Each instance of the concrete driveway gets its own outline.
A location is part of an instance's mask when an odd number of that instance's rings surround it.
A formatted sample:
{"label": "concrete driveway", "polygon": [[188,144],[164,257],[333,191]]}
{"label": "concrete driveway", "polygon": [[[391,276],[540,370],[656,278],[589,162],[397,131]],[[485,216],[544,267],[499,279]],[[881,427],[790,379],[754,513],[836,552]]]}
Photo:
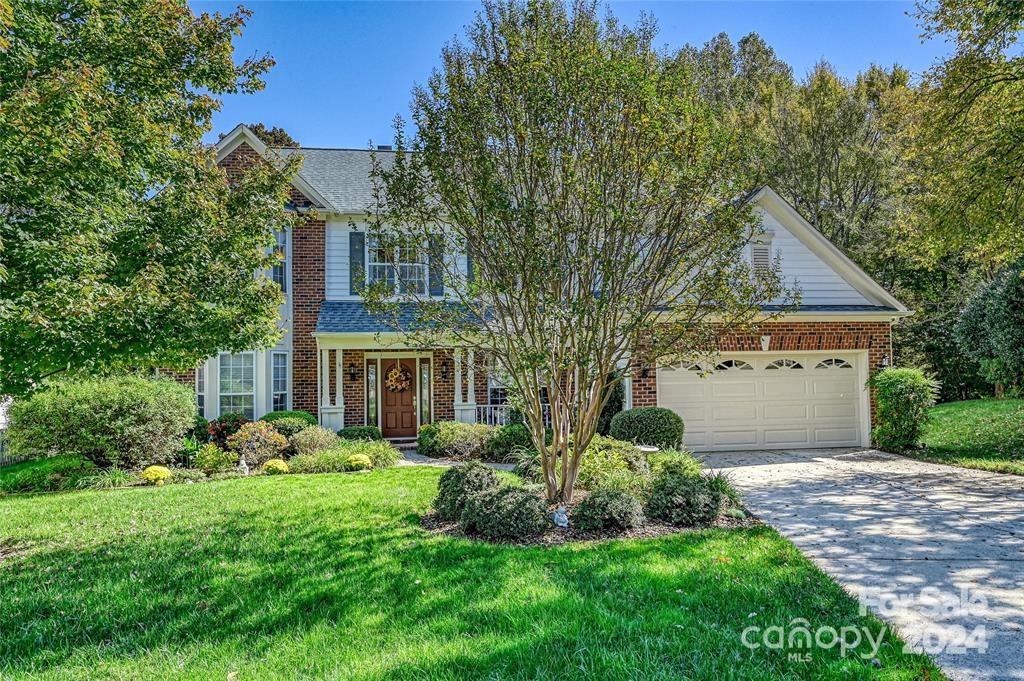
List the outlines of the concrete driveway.
{"label": "concrete driveway", "polygon": [[[910,642],[919,642],[952,679],[1024,679],[1024,478],[925,463],[872,450],[846,449],[719,453],[701,455],[710,467],[728,472],[753,512],[791,540],[811,559],[897,629]],[[987,642],[986,651],[972,645]]]}

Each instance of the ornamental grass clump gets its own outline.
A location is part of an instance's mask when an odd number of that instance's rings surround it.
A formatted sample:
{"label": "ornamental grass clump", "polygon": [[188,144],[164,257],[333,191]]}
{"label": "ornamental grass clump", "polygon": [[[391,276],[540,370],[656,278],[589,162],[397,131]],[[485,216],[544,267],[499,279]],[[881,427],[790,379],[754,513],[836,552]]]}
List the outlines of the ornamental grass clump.
{"label": "ornamental grass clump", "polygon": [[342,441],[332,430],[319,426],[312,426],[292,436],[289,441],[290,448],[296,456],[307,455],[322,451],[338,448]]}

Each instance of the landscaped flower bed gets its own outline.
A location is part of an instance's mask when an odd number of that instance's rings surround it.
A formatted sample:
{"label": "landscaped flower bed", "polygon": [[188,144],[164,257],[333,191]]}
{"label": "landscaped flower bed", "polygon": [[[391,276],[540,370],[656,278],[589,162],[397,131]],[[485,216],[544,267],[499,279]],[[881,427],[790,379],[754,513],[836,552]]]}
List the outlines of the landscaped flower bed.
{"label": "landscaped flower bed", "polygon": [[471,537],[499,543],[534,544],[555,544],[596,539],[652,537],[696,529],[757,524],[741,507],[739,497],[724,475],[702,471],[699,463],[689,454],[677,451],[656,453],[650,457],[630,443],[597,437],[584,455],[579,478],[579,489],[568,505],[548,504],[543,487],[535,482],[538,466],[516,466],[520,474],[503,476],[476,460],[447,470],[440,479],[432,510],[421,518],[423,527],[437,533]]}

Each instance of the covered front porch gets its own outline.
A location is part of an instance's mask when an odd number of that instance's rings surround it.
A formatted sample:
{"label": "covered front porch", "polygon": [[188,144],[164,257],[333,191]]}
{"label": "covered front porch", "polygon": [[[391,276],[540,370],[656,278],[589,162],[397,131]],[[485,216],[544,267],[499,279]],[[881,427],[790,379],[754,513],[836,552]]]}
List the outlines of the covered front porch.
{"label": "covered front porch", "polygon": [[489,369],[489,362],[473,351],[448,348],[427,349],[404,347],[394,339],[381,338],[380,334],[358,339],[351,335],[317,334],[317,387],[319,418],[322,425],[335,430],[354,425],[376,425],[388,439],[415,438],[422,424],[445,420],[502,425],[509,421],[510,408],[506,400],[506,390]]}

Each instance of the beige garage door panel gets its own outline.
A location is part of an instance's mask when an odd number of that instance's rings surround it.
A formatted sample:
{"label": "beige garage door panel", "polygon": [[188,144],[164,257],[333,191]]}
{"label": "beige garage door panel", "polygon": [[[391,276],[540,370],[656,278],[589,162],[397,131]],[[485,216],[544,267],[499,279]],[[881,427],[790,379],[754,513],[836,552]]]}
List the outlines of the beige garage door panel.
{"label": "beige garage door panel", "polygon": [[732,356],[709,374],[693,369],[692,365],[662,368],[658,372],[659,404],[680,413],[686,425],[684,438],[688,447],[697,451],[739,449],[836,446],[858,446],[862,441],[860,373],[855,355],[802,355],[795,353],[790,356]]}

